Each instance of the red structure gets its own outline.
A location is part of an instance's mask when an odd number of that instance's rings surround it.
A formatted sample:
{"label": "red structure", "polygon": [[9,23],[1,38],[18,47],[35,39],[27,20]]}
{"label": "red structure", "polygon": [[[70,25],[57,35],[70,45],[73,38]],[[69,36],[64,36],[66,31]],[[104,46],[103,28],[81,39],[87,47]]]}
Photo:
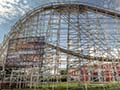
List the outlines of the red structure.
{"label": "red structure", "polygon": [[76,79],[77,81],[79,79],[84,82],[91,82],[89,81],[99,82],[101,79],[103,82],[107,82],[118,81],[117,78],[117,76],[120,76],[120,65],[118,64],[114,65],[111,63],[105,63],[101,64],[97,64],[82,66],[81,67],[80,71],[76,71],[72,70],[72,72],[70,72],[72,78]]}
{"label": "red structure", "polygon": [[81,76],[82,76],[81,80],[84,82],[88,82],[89,79],[88,74],[88,70],[87,66],[83,66],[80,71]]}

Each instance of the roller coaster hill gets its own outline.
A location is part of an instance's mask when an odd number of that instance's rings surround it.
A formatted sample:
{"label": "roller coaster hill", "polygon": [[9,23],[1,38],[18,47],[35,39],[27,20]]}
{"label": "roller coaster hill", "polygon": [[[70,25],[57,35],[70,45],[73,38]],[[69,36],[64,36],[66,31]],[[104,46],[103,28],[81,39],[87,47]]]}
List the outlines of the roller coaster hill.
{"label": "roller coaster hill", "polygon": [[119,83],[120,79],[120,13],[116,11],[89,4],[77,2],[73,1],[74,2],[54,3],[50,3],[39,7],[25,14],[12,28],[4,40],[1,45],[0,52],[0,69],[1,71],[0,76],[1,88],[6,85],[10,87],[13,85],[20,88],[24,86],[34,87],[47,86],[53,86],[57,85],[61,83],[64,76],[64,80],[67,84],[67,90],[68,90],[70,83],[75,81],[75,83],[89,83],[98,82],[107,83],[114,82]]}

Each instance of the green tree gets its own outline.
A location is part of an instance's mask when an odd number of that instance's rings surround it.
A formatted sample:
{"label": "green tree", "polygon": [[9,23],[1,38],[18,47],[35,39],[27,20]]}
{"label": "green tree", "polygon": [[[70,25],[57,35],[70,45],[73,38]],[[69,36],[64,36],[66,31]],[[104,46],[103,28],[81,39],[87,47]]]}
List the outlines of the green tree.
{"label": "green tree", "polygon": [[60,73],[60,75],[67,75],[67,70],[61,70]]}

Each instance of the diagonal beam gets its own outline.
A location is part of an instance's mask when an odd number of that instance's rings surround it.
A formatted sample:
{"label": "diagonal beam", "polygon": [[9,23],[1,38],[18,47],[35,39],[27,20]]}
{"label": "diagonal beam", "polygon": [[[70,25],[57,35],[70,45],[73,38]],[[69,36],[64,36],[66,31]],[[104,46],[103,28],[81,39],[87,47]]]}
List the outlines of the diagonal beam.
{"label": "diagonal beam", "polygon": [[80,58],[91,60],[106,61],[104,60],[109,61],[117,60],[116,61],[119,59],[114,59],[103,57],[97,57],[86,55],[82,55],[84,54],[77,53],[73,51],[64,49],[65,48],[58,47],[51,44],[45,43],[47,47],[49,47],[55,49],[59,49],[61,52],[66,53],[73,56]]}

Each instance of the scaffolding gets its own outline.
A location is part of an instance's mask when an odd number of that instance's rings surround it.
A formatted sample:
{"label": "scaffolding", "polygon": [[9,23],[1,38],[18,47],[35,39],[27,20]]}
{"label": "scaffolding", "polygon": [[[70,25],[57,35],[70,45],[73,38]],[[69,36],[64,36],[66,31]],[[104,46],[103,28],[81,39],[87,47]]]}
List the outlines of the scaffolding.
{"label": "scaffolding", "polygon": [[36,89],[45,87],[51,90],[55,90],[64,83],[66,90],[70,90],[71,85],[74,83],[74,85],[79,86],[93,83],[98,82],[103,84],[105,83],[114,82],[119,83],[120,79],[120,61],[119,63],[120,55],[120,33],[119,29],[120,19],[120,15],[118,12],[104,8],[98,7],[91,5],[73,1],[75,2],[57,3],[52,3],[48,5],[45,5],[27,14],[17,22],[8,35],[2,46],[3,50],[1,50],[0,55],[1,59],[4,61],[2,65],[4,74],[0,77],[4,77],[1,81],[3,84],[7,82],[8,86],[10,87],[14,86],[18,88],[23,88],[27,87]]}

